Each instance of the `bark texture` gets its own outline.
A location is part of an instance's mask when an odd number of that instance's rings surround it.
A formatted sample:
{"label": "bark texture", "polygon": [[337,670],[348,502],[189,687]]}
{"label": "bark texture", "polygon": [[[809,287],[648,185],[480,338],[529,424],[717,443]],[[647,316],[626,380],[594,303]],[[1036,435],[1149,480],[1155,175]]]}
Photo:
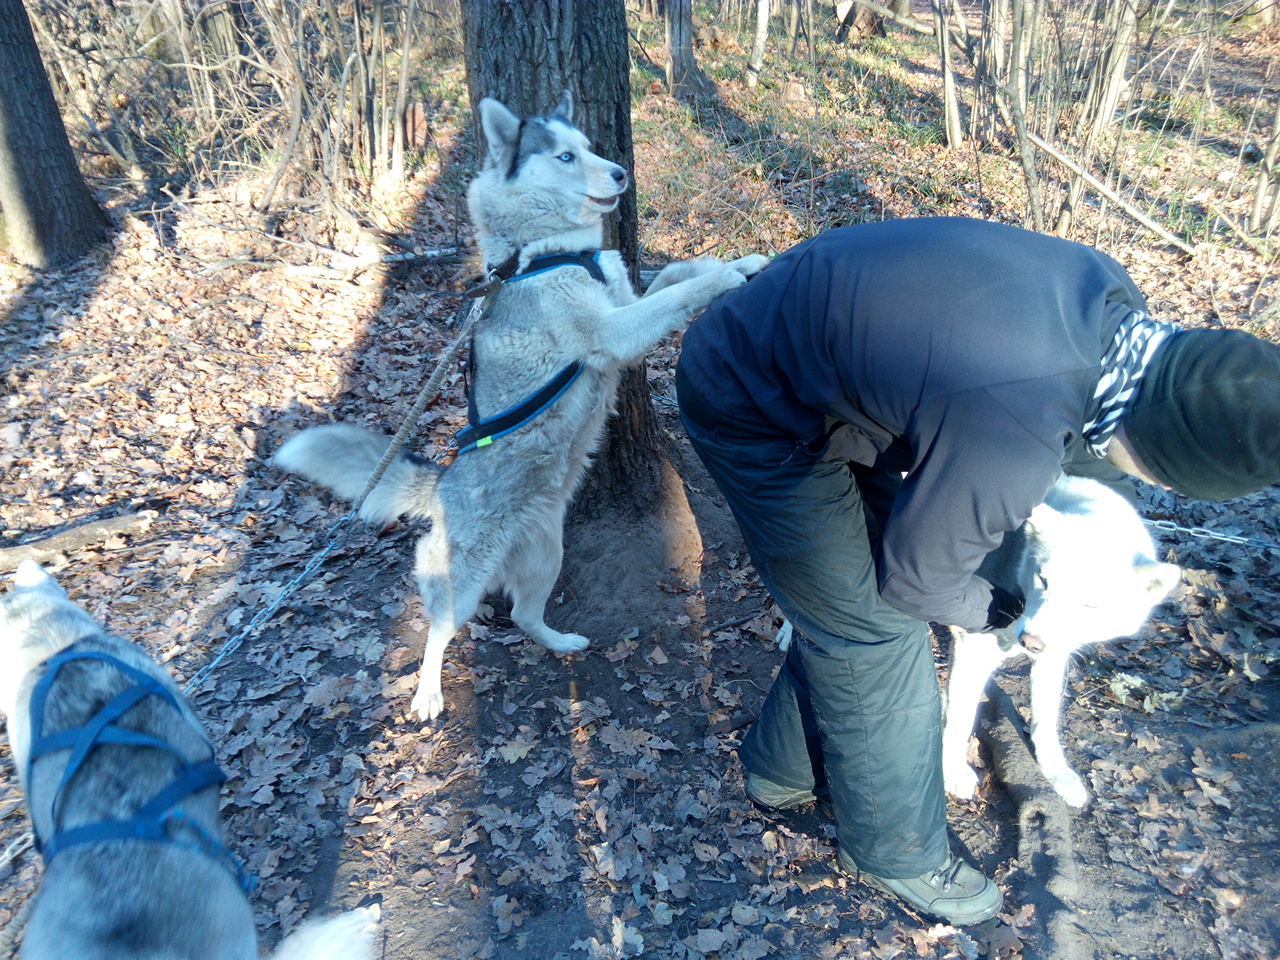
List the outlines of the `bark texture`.
{"label": "bark texture", "polygon": [[25,10],[20,0],[0,0],[0,212],[0,236],[15,259],[37,268],[55,267],[81,256],[106,235],[106,219],[81,177]]}

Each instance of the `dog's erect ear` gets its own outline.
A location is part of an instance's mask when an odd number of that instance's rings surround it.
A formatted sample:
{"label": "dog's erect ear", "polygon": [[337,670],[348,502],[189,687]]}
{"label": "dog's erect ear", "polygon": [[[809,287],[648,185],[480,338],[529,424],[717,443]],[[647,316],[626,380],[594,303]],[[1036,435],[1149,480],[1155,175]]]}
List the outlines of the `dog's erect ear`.
{"label": "dog's erect ear", "polygon": [[35,589],[51,590],[65,595],[65,593],[54,578],[49,574],[34,560],[26,559],[20,563],[15,573],[14,578],[16,588],[24,590]]}
{"label": "dog's erect ear", "polygon": [[1133,562],[1133,571],[1141,586],[1154,601],[1158,601],[1174,589],[1181,579],[1182,571],[1177,565],[1154,561],[1149,558],[1140,556]]}
{"label": "dog's erect ear", "polygon": [[572,125],[574,123],[573,118],[573,97],[570,90],[565,89],[559,102],[552,115],[563,120]]}
{"label": "dog's erect ear", "polygon": [[520,127],[520,119],[501,103],[491,98],[484,98],[479,105],[481,124],[487,145],[486,165],[492,165],[502,168],[508,165],[518,146]]}

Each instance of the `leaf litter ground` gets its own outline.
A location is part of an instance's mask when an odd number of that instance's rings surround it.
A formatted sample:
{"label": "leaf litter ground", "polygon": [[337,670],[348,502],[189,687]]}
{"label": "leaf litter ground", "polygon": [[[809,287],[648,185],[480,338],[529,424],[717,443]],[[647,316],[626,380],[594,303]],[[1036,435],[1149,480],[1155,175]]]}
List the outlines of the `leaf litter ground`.
{"label": "leaf litter ground", "polygon": [[[777,667],[777,612],[755,578],[726,510],[683,442],[669,398],[675,342],[650,358],[650,381],[679,475],[668,475],[668,505],[643,522],[601,515],[570,527],[565,575],[552,601],[551,622],[594,637],[589,652],[556,656],[520,637],[496,600],[449,650],[443,718],[427,725],[405,718],[426,628],[408,575],[414,530],[354,530],[316,576],[194,696],[231,776],[223,800],[231,845],[260,879],[253,905],[268,943],[309,913],[377,900],[383,908],[380,957],[425,958],[1099,957],[1266,958],[1280,956],[1277,732],[1280,728],[1280,550],[1162,533],[1162,548],[1189,573],[1141,636],[1104,645],[1079,658],[1069,678],[1063,737],[1096,798],[1083,812],[1068,812],[1039,779],[1024,738],[1025,670],[1010,670],[983,718],[974,760],[987,769],[980,798],[950,807],[955,846],[1005,886],[1007,911],[985,927],[960,932],[917,916],[833,869],[833,823],[821,807],[770,818],[746,802],[735,750]],[[370,283],[325,281],[295,264],[245,263],[230,256],[228,235],[181,211],[163,233],[133,216],[106,253],[37,279],[10,268],[4,294],[0,533],[7,548],[106,517],[131,517],[130,530],[46,559],[76,599],[113,631],[139,641],[185,681],[298,572],[343,510],[323,494],[270,468],[265,460],[293,430],[333,417],[394,429],[450,334],[452,265]],[[1148,490],[1146,516],[1278,542],[1280,513],[1273,490],[1229,505],[1194,504]],[[39,859],[19,842],[27,826],[6,743],[0,780],[0,923],[38,886]],[[1137,244],[1118,250],[1158,309],[1193,323],[1207,315],[1206,292],[1179,260]],[[465,414],[457,375],[422,421],[418,450],[436,454]],[[1245,283],[1211,289],[1221,323],[1243,309],[1252,292]],[[1252,268],[1244,254],[1221,254],[1215,270],[1238,275]]]}

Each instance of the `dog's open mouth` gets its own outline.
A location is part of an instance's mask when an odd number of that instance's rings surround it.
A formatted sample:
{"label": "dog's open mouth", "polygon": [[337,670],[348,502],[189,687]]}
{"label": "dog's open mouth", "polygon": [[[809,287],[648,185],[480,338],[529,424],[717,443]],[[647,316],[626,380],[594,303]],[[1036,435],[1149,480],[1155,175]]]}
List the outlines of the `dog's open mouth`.
{"label": "dog's open mouth", "polygon": [[588,197],[589,202],[607,210],[611,210],[616,207],[620,198],[619,194],[614,196],[605,198],[595,197]]}

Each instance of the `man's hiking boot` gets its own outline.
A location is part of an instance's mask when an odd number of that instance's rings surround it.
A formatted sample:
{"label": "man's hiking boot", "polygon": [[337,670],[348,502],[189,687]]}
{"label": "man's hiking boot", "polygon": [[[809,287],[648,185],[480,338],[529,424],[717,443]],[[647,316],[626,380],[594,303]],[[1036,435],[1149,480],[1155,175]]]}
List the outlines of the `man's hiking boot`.
{"label": "man's hiking boot", "polygon": [[756,774],[747,772],[745,787],[748,798],[757,805],[772,810],[786,811],[816,801],[817,797],[812,789],[806,790],[791,788],[776,783]]}
{"label": "man's hiking boot", "polygon": [[861,870],[843,849],[838,849],[837,859],[841,869],[874,887],[903,901],[918,911],[943,920],[954,926],[974,925],[995,917],[1003,905],[1003,895],[996,884],[960,859],[950,854],[943,866],[911,879],[894,879],[882,878]]}

